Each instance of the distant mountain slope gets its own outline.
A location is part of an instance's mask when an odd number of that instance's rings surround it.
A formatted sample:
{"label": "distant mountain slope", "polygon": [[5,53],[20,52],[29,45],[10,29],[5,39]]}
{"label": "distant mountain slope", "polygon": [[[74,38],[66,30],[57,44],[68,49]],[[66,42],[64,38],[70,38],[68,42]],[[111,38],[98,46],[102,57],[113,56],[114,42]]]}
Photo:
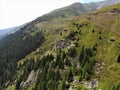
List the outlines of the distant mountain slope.
{"label": "distant mountain slope", "polygon": [[9,35],[14,33],[19,30],[26,25],[28,24],[26,22],[25,24],[18,26],[10,28],[0,30],[0,39],[1,39]]}
{"label": "distant mountain slope", "polygon": [[13,28],[4,29],[0,30],[0,40],[2,38],[8,34],[16,29],[18,27],[11,27]]}
{"label": "distant mountain slope", "polygon": [[99,9],[103,7],[108,6],[114,4],[120,3],[120,0],[106,0],[104,1],[103,1],[96,3],[97,7],[97,9]]}
{"label": "distant mountain slope", "polygon": [[40,17],[35,20],[36,21],[40,22],[47,21],[48,21],[55,18],[64,18],[76,16],[81,15],[89,11],[95,10],[96,9],[91,9],[91,10],[87,8],[85,8],[87,7],[83,5],[85,4],[79,3],[75,3],[69,6],[58,9],[51,12]]}
{"label": "distant mountain slope", "polygon": [[37,21],[41,22],[50,20],[56,18],[64,18],[68,17],[77,16],[84,14],[91,11],[94,11],[103,7],[118,3],[120,3],[120,0],[104,0],[106,1],[102,1],[94,3],[95,2],[89,3],[84,3],[86,4],[80,3],[75,3],[69,6],[58,9],[51,12],[36,19],[35,21]]}

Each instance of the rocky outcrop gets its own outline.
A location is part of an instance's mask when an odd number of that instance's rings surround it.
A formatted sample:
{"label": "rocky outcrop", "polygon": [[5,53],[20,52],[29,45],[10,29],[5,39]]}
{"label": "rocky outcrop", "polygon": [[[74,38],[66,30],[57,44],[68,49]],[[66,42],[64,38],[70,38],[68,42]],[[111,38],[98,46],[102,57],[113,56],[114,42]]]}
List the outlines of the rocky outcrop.
{"label": "rocky outcrop", "polygon": [[56,48],[68,48],[68,49],[74,46],[75,46],[70,40],[64,39],[60,39],[62,40],[57,41],[55,45],[53,47],[54,52]]}
{"label": "rocky outcrop", "polygon": [[26,89],[32,85],[36,80],[37,79],[38,71],[35,72],[32,70],[28,77],[28,79],[24,82],[21,83],[21,87]]}

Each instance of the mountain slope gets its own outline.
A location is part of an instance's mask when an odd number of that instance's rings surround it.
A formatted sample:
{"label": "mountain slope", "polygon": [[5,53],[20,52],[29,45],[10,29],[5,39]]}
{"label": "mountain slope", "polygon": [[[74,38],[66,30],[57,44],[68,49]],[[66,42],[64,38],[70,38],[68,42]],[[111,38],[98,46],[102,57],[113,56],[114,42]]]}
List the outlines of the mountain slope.
{"label": "mountain slope", "polygon": [[[120,52],[119,42],[120,44],[120,23],[119,19],[120,15],[120,4],[118,4],[107,8],[101,9],[99,13],[97,12],[91,15],[91,14],[84,16],[89,20],[88,23],[92,23],[93,27],[92,25],[91,28],[86,28],[87,32],[82,31],[85,29],[85,28],[84,27],[80,29],[82,34],[82,32],[83,32],[83,36],[79,38],[81,38],[81,43],[87,47],[93,47],[97,45],[97,48],[94,49],[97,49],[96,56],[96,60],[98,61],[98,65],[96,65],[96,69],[95,71],[97,76],[93,78],[95,78],[97,77],[99,81],[99,88],[102,90],[119,90],[120,88],[118,89],[113,89],[114,85],[120,82],[119,77],[120,79],[120,73],[119,71],[120,65],[118,62],[117,64],[117,59],[120,53],[119,50]],[[82,23],[81,19],[83,18],[78,19],[78,17],[75,22],[78,21],[79,24],[79,19]],[[100,62],[102,63],[104,64],[100,64]],[[100,68],[97,68],[98,67]]]}
{"label": "mountain slope", "polygon": [[68,17],[77,16],[84,14],[91,11],[94,11],[103,7],[112,5],[113,4],[120,3],[120,0],[104,0],[106,1],[102,1],[94,3],[95,2],[89,3],[84,3],[86,4],[82,3],[77,2],[79,3],[75,3],[69,6],[58,9],[51,12],[47,14],[42,16],[42,17],[37,18],[36,21],[41,22],[50,20],[56,18],[64,18]]}
{"label": "mountain slope", "polygon": [[[38,46],[37,50],[33,52],[27,56],[23,59],[19,60],[19,62],[17,62],[17,72],[12,79],[8,84],[12,84],[12,86],[7,88],[10,89],[10,88],[18,90],[19,88],[23,89],[36,90],[47,90],[45,89],[54,90],[65,90],[63,89],[81,90],[88,89],[88,90],[92,89],[111,90],[119,90],[120,84],[119,77],[120,79],[120,72],[119,70],[120,66],[119,62],[120,50],[120,4],[117,4],[106,8],[104,8],[95,12],[86,14],[86,15],[76,17],[73,19],[69,18],[63,19],[59,18],[53,19],[49,21],[41,22],[34,23],[34,26],[39,29],[31,29],[27,28],[28,32],[24,29],[28,34],[37,33],[41,31],[42,31],[42,35],[44,36],[45,40],[45,41],[41,43],[43,44]],[[31,26],[30,24],[26,27]]]}
{"label": "mountain slope", "polygon": [[[119,13],[119,4],[106,8],[94,13],[89,13],[83,16],[74,18],[74,16],[78,16],[82,13],[80,11],[75,9],[83,8],[82,14],[87,11],[82,4],[76,3],[66,9],[58,10],[38,18],[30,23],[26,25],[18,31],[10,35],[3,39],[0,43],[0,89],[8,87],[9,85],[13,85],[14,89],[19,90],[19,88],[26,89],[30,87],[36,90],[46,90],[46,88],[52,90],[57,90],[57,89],[61,90],[71,88],[75,89],[80,88],[89,88],[89,85],[85,86],[85,82],[89,84],[95,81],[95,87],[90,86],[90,88],[99,88],[103,90],[107,89],[111,90],[114,86],[116,89],[119,78],[119,65],[117,59],[120,53],[119,42],[120,42],[119,33],[120,24],[119,21],[120,14]],[[78,82],[76,86],[75,84],[76,80]],[[115,85],[111,85],[114,81]],[[99,69],[103,67],[105,69]],[[104,73],[102,77],[101,73]],[[97,87],[97,83],[100,85]],[[102,83],[105,82],[105,84]],[[83,80],[83,85],[82,83]]]}
{"label": "mountain slope", "polygon": [[108,6],[114,4],[120,3],[120,0],[106,0],[104,1],[103,1],[96,3],[97,7],[97,9],[101,8],[102,7]]}
{"label": "mountain slope", "polygon": [[[64,23],[59,25],[61,26],[57,26],[57,27],[53,29],[55,29],[57,30],[56,32],[61,32],[60,29],[64,27],[62,26],[66,27],[66,23],[72,19],[75,15],[79,15],[84,13],[85,12],[86,12],[86,8],[85,11],[83,6],[83,5],[79,3],[78,5],[77,3],[72,5],[61,9],[50,13],[51,14],[45,15],[44,15],[29,23],[23,27],[18,31],[9,35],[5,38],[0,41],[0,73],[1,71],[0,78],[1,78],[0,83],[1,86],[0,87],[2,88],[4,87],[4,83],[8,81],[12,81],[13,78],[16,72],[17,67],[16,63],[22,58],[23,58],[27,55],[35,50],[41,45],[44,40],[44,35],[42,35],[42,33],[44,30],[46,31],[54,30],[48,27],[45,28],[46,24],[45,25],[44,27],[42,27],[43,25],[42,24],[47,23],[47,24],[51,22],[50,20],[53,20],[53,22],[53,23],[56,23],[60,20],[61,23]],[[51,38],[51,41],[54,40],[54,36],[57,36],[55,35],[52,36],[52,33],[55,33],[55,31],[52,31],[50,37],[45,37],[49,39]],[[40,23],[38,22],[42,22],[40,24],[41,27],[38,28],[36,25],[36,24]],[[53,42],[47,47],[48,49],[49,47]],[[66,18],[66,17],[70,17],[71,18]],[[55,19],[57,22],[54,22]],[[60,18],[64,18],[63,19],[59,19]],[[46,28],[47,30],[45,30]],[[45,34],[47,34],[46,32]],[[3,66],[4,64],[4,68]],[[82,9],[79,9],[80,8]],[[77,9],[79,10],[76,10]],[[47,44],[47,41],[46,42]],[[46,50],[46,47],[45,48]]]}

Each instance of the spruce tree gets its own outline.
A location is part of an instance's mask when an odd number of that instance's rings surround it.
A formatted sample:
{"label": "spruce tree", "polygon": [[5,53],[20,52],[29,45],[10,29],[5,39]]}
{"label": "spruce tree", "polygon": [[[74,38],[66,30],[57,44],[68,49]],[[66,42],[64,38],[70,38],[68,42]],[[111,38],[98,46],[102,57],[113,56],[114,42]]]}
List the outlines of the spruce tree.
{"label": "spruce tree", "polygon": [[120,54],[117,59],[117,62],[120,63]]}

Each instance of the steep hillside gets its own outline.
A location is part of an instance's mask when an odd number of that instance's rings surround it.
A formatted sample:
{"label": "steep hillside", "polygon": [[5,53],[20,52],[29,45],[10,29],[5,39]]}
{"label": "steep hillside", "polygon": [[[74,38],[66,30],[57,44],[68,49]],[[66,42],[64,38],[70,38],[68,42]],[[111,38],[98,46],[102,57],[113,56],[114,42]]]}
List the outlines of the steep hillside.
{"label": "steep hillside", "polygon": [[[119,56],[120,52],[120,45],[119,47],[120,41],[120,4],[116,4],[118,5],[114,5],[111,7],[105,8],[100,10],[100,11],[93,14],[89,14],[81,18],[77,18],[74,22],[76,23],[78,20],[78,23],[86,23],[84,22],[91,24],[91,27],[89,28],[84,28],[86,27],[80,28],[81,36],[78,38],[82,38],[80,40],[80,44],[82,44],[86,46],[87,47],[95,47],[96,53],[95,51],[96,55],[95,56],[97,63],[95,67],[95,71],[96,75],[94,78],[96,78],[97,77],[99,81],[99,88],[102,90],[118,90],[120,89],[120,85],[119,87],[118,85],[119,89],[113,89],[114,85],[120,83],[120,73],[119,68],[120,70],[120,65],[118,61],[117,60]],[[76,35],[75,37],[77,37]],[[83,19],[84,18],[86,19]]]}
{"label": "steep hillside", "polygon": [[[33,23],[29,24],[25,27],[19,32],[17,32],[13,35],[11,35],[0,43],[0,50],[4,50],[0,54],[3,59],[3,61],[0,57],[1,67],[5,67],[6,73],[0,73],[1,76],[4,76],[1,83],[2,87],[8,90],[20,90],[18,89],[24,90],[28,89],[29,90],[90,90],[94,89],[101,90],[119,90],[120,88],[120,30],[120,3],[112,6],[81,16],[74,17],[74,19],[68,18],[55,18],[49,21],[49,20],[42,22],[38,18],[37,21],[33,21]],[[16,36],[16,40],[10,41],[11,45],[5,41],[9,41],[9,38],[13,37]],[[15,61],[11,63],[9,60],[11,55],[13,55],[10,59]],[[4,70],[5,69],[0,67],[0,70]],[[12,51],[15,46],[15,52]],[[7,51],[11,51],[10,55]],[[28,50],[30,52],[23,53]],[[22,49],[20,46],[18,45],[22,45]],[[5,59],[5,55],[9,55],[6,57]],[[6,62],[9,63],[6,66]],[[11,76],[10,72],[13,72]],[[6,76],[7,75],[6,74],[10,76]]]}
{"label": "steep hillside", "polygon": [[[58,39],[57,35],[52,35],[57,32],[61,32],[61,28],[67,27],[66,26],[66,25],[74,16],[83,14],[83,13],[87,12],[87,11],[83,5],[84,4],[78,3],[76,3],[72,5],[52,12],[46,15],[44,15],[29,23],[21,28],[20,29],[20,30],[7,36],[7,37],[2,39],[0,42],[0,77],[0,87],[3,88],[5,83],[6,83],[8,79],[9,83],[13,78],[16,72],[17,67],[17,63],[20,59],[24,58],[24,57],[37,49],[42,43],[45,39],[50,39],[52,43],[47,46],[45,45],[42,46],[46,46],[43,49],[45,48],[47,50],[46,48],[50,49],[51,44],[53,44],[54,38],[57,37]],[[45,40],[47,41],[44,43],[48,44],[49,40]],[[53,29],[56,29],[56,31],[53,31]],[[53,27],[50,26],[53,25]],[[50,36],[49,34],[50,31]],[[44,33],[45,32],[47,33]],[[49,36],[51,37],[48,37]]]}
{"label": "steep hillside", "polygon": [[117,4],[82,16],[78,16],[90,11],[96,10],[96,4],[87,4],[75,3],[70,6],[60,9],[54,11],[48,14],[44,15],[29,23],[23,27],[18,31],[14,33],[9,35],[5,38],[0,41],[0,89],[15,90],[20,90],[18,89],[27,90],[25,89],[32,90],[73,90],[90,89],[113,90],[119,90],[120,86],[120,70],[119,72],[120,66],[120,25],[120,4]]}

